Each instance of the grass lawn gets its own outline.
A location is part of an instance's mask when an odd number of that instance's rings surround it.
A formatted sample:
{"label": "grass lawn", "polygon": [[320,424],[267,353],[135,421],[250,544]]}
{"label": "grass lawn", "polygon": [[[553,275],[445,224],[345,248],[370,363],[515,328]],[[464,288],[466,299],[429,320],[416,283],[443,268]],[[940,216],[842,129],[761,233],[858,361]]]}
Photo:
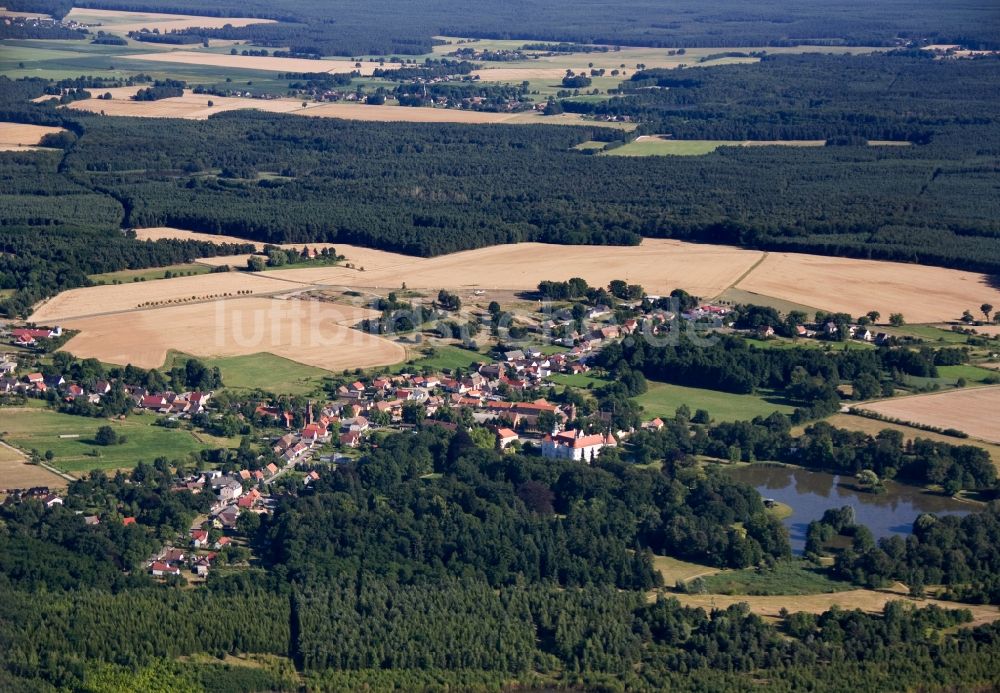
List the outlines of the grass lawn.
{"label": "grass lawn", "polygon": [[943,366],[938,366],[939,377],[947,379],[950,381],[956,381],[960,378],[964,378],[969,383],[981,383],[988,378],[991,380],[995,378],[999,375],[996,371],[979,367],[974,365],[964,364],[963,365]]}
{"label": "grass lawn", "polygon": [[489,357],[477,352],[449,345],[439,345],[434,347],[434,353],[430,356],[423,356],[392,367],[393,372],[408,372],[419,371],[426,367],[436,371],[451,370],[459,368],[468,368],[471,364],[489,361]]}
{"label": "grass lawn", "polygon": [[172,276],[181,276],[207,274],[213,269],[209,266],[192,263],[184,263],[164,267],[130,270],[125,270],[100,274],[88,275],[93,282],[110,284],[116,282],[128,283],[135,281],[146,281],[166,278],[165,273],[170,272]]}
{"label": "grass lawn", "polygon": [[[157,418],[153,415],[132,415],[124,422],[68,415],[41,409],[5,410],[0,428],[7,442],[26,451],[36,449],[43,453],[50,449],[54,454],[53,466],[68,472],[80,472],[95,469],[133,468],[140,460],[148,462],[162,456],[172,460],[215,447],[216,440],[204,437],[201,443],[192,432],[181,429],[169,429],[153,425]],[[92,442],[97,430],[101,425],[111,425],[128,439],[126,443],[112,446],[101,446]],[[75,438],[59,438],[67,435],[79,436]]]}
{"label": "grass lawn", "polygon": [[734,142],[707,140],[667,140],[655,138],[639,141],[634,141],[623,146],[609,150],[601,155],[614,156],[661,156],[665,155],[680,156],[696,156],[709,154],[719,147],[728,144],[735,145],[740,143]]}
{"label": "grass lawn", "polygon": [[603,142],[590,140],[591,141],[586,141],[576,145],[572,148],[579,150],[593,150],[591,149],[599,150],[606,146],[607,142]]}
{"label": "grass lawn", "polygon": [[831,579],[821,570],[804,561],[783,561],[771,570],[746,569],[729,571],[703,577],[704,591],[710,594],[739,595],[800,595],[836,592],[853,589],[852,584]]}
{"label": "grass lawn", "polygon": [[[323,379],[331,375],[328,371],[300,363],[270,353],[263,352],[240,356],[198,359],[209,367],[218,367],[221,372],[225,389],[244,390],[260,389],[278,394],[302,395],[310,393],[321,386]],[[182,365],[190,356],[172,351],[168,356],[164,370],[168,371],[175,364]]]}
{"label": "grass lawn", "polygon": [[550,376],[548,380],[557,385],[569,386],[584,389],[596,389],[608,384],[609,380],[585,373],[571,374],[557,373]]}
{"label": "grass lawn", "polygon": [[929,325],[907,325],[900,327],[887,327],[878,329],[892,335],[917,337],[929,342],[937,342],[955,344],[964,344],[967,340],[967,335]]}
{"label": "grass lawn", "polygon": [[778,395],[742,395],[655,382],[650,381],[648,391],[635,399],[644,409],[643,419],[650,419],[656,417],[673,417],[677,408],[685,403],[693,412],[699,409],[706,409],[715,421],[728,421],[749,420],[759,415],[766,416],[775,411],[790,415],[794,407],[786,402]]}

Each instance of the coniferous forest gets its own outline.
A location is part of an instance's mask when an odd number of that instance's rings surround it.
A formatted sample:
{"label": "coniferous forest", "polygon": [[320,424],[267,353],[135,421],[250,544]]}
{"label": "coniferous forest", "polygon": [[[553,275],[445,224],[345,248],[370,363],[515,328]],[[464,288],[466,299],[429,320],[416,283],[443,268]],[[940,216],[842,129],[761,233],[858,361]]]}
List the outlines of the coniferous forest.
{"label": "coniferous forest", "polygon": [[[1000,675],[1000,631],[995,624],[971,627],[965,610],[890,604],[880,616],[835,609],[819,616],[792,613],[770,624],[740,605],[708,611],[684,607],[668,597],[647,598],[647,590],[661,586],[649,550],[735,567],[788,560],[788,538],[778,521],[769,519],[755,490],[718,474],[679,464],[644,470],[612,459],[591,466],[499,453],[477,447],[468,434],[437,429],[389,436],[379,449],[322,477],[314,486],[280,498],[276,511],[240,529],[259,560],[243,571],[213,571],[206,585],[192,590],[155,582],[142,569],[146,556],[208,507],[208,497],[170,489],[176,478],[165,459],[108,478],[99,472],[72,484],[64,508],[46,509],[38,499],[0,506],[0,686],[7,690],[133,690],[148,678],[169,690],[299,690],[330,690],[440,687],[491,691],[512,682],[619,690],[745,690],[751,680],[766,678],[774,690],[894,690],[946,683],[950,686],[985,685]],[[912,541],[841,554],[837,569],[876,581],[879,564],[889,579],[914,562],[928,563],[928,550],[981,553],[997,527],[996,507],[954,523],[921,518]],[[968,563],[925,574],[948,585],[981,579],[992,568]],[[226,667],[224,657],[244,652],[287,660],[289,667]],[[76,510],[103,507],[105,522],[87,527]],[[879,551],[894,559],[873,563]],[[128,513],[135,523],[115,521]]]}

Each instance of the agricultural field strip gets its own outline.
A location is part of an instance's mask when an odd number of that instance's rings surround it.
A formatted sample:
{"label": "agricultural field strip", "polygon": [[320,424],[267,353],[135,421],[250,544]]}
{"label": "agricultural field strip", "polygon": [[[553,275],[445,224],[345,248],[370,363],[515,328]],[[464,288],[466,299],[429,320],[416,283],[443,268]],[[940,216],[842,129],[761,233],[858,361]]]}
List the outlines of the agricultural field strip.
{"label": "agricultural field strip", "polygon": [[[765,253],[728,246],[688,243],[666,239],[645,239],[641,246],[557,246],[535,243],[495,246],[425,259],[341,244],[333,244],[355,267],[365,267],[364,273],[344,266],[283,270],[268,273],[304,283],[363,288],[398,288],[403,280],[412,288],[459,288],[470,287],[530,290],[543,280],[563,280],[579,275],[595,283],[620,278],[643,285],[651,295],[680,287],[709,299],[733,288],[798,304],[859,315],[878,309],[885,319],[891,312],[902,312],[910,323],[938,322],[958,318],[964,309],[976,308],[985,301],[1000,306],[1000,291],[990,286],[989,278],[979,273],[883,261],[840,258],[792,253]],[[162,228],[138,230],[139,238],[188,238],[223,242],[235,240],[229,237]],[[245,257],[205,259],[210,264],[245,264]]]}
{"label": "agricultural field strip", "polygon": [[37,146],[45,135],[61,132],[63,128],[7,122],[0,122],[0,151],[18,151],[39,149]]}
{"label": "agricultural field strip", "polygon": [[871,411],[903,421],[962,431],[973,437],[993,443],[1000,443],[1000,385],[987,387],[965,388],[943,392],[899,397],[861,404],[858,408]]}
{"label": "agricultural field strip", "polygon": [[[126,87],[103,90],[113,96],[110,100],[89,99],[72,102],[65,107],[111,116],[123,116],[157,118],[177,118],[201,120],[215,114],[233,110],[250,109],[304,116],[338,118],[374,122],[447,122],[477,124],[501,123],[518,124],[594,125],[624,129],[622,124],[603,124],[585,120],[578,114],[561,114],[557,116],[545,116],[535,112],[511,113],[496,113],[455,109],[343,103],[304,102],[299,99],[282,98],[268,99],[217,96],[187,92],[182,96],[150,101],[134,101],[130,98],[140,87]],[[41,97],[35,101],[47,101],[53,97]]]}
{"label": "agricultural field strip", "polygon": [[104,10],[74,7],[66,16],[65,20],[87,25],[95,32],[99,30],[122,34],[143,29],[158,30],[162,33],[189,28],[221,28],[227,24],[238,27],[256,24],[276,23],[275,20],[254,18],[228,17],[215,17],[149,12],[134,12],[114,10]]}

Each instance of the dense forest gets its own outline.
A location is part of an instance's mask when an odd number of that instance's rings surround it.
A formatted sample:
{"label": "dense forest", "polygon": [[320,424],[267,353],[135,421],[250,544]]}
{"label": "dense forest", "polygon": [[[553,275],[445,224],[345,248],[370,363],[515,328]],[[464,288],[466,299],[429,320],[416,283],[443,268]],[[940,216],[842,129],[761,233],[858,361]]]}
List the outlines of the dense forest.
{"label": "dense forest", "polygon": [[939,43],[967,43],[974,47],[1000,47],[1000,30],[989,2],[948,6],[925,0],[919,2],[844,0],[835,7],[805,0],[756,2],[751,8],[728,0],[675,0],[666,4],[657,0],[628,0],[612,8],[597,0],[531,2],[527,0],[472,4],[455,0],[432,0],[415,5],[399,0],[386,0],[360,5],[342,0],[221,0],[210,5],[192,0],[8,0],[12,9],[41,11],[63,16],[72,6],[215,16],[263,17],[282,20],[285,24],[231,30],[224,37],[330,55],[417,54],[429,52],[434,36],[443,35],[668,47],[819,45],[893,45],[902,40],[923,39]]}
{"label": "dense forest", "polygon": [[[836,609],[821,615],[789,613],[772,626],[741,605],[705,612],[644,591],[659,584],[648,550],[725,565],[769,564],[788,557],[788,539],[750,487],[682,464],[642,469],[610,459],[591,466],[499,453],[478,447],[466,433],[433,429],[390,436],[378,450],[324,475],[313,486],[279,494],[275,512],[238,527],[259,560],[243,570],[213,571],[206,585],[183,590],[177,577],[160,584],[144,574],[143,560],[208,506],[207,495],[169,490],[176,477],[166,459],[107,477],[98,472],[71,484],[64,507],[45,508],[39,500],[7,501],[0,510],[0,655],[0,687],[12,690],[137,690],[151,679],[170,690],[212,691],[311,690],[440,686],[491,691],[512,684],[630,690],[740,690],[765,677],[773,690],[905,689],[920,685],[986,684],[1000,674],[1000,629],[992,625],[968,629],[968,612],[891,604],[879,615]],[[956,522],[922,519],[912,544],[962,542],[966,551],[980,551],[997,519],[992,511]],[[269,655],[289,664],[250,669],[221,662],[236,653]],[[966,580],[982,571],[952,568],[927,578]],[[86,524],[80,514],[100,513],[100,524]]]}

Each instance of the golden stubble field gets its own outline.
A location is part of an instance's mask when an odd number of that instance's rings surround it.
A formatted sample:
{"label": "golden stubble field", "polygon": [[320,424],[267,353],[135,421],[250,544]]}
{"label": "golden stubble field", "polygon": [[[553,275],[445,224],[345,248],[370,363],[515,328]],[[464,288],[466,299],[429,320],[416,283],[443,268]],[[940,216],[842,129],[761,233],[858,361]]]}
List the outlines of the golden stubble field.
{"label": "golden stubble field", "polygon": [[911,603],[918,607],[934,605],[947,609],[961,608],[969,610],[973,616],[973,626],[1000,620],[1000,608],[994,606],[961,604],[933,599],[914,599],[909,597],[901,586],[897,585],[893,590],[858,589],[833,593],[793,596],[754,596],[699,594],[668,594],[667,597],[675,597],[685,606],[713,609],[724,609],[734,604],[746,603],[754,613],[766,618],[777,619],[783,607],[792,613],[801,612],[820,614],[835,606],[845,609],[858,609],[870,613],[881,613],[888,602],[900,600]]}
{"label": "golden stubble field", "polygon": [[358,67],[356,62],[345,59],[320,59],[290,58],[267,56],[252,56],[234,55],[193,50],[172,50],[145,54],[135,54],[121,57],[133,60],[207,66],[280,72],[347,74],[356,71],[363,76],[371,76],[376,68],[393,69],[402,66],[397,63],[384,63],[362,62]]}
{"label": "golden stubble field", "polygon": [[978,307],[985,302],[1000,306],[1000,290],[992,286],[988,277],[979,273],[911,264],[821,256],[793,253],[769,253],[762,263],[737,284],[737,288],[802,304],[859,315],[878,309],[884,322],[891,313],[901,312],[908,323],[925,323],[958,319],[966,308],[978,312]]}
{"label": "golden stubble field", "polygon": [[133,312],[127,315],[110,315],[65,321],[65,327],[81,331],[64,346],[66,350],[81,358],[97,358],[106,362],[152,368],[162,367],[170,349],[205,358],[234,356],[266,352],[301,363],[329,370],[372,367],[393,364],[405,359],[405,348],[395,342],[348,327],[367,317],[378,314],[366,308],[307,300],[251,297]]}
{"label": "golden stubble field", "polygon": [[62,128],[6,122],[0,122],[0,151],[28,151],[38,149],[37,145],[45,135],[61,132]]}
{"label": "golden stubble field", "polygon": [[[66,480],[40,466],[26,463],[24,454],[0,441],[0,490],[6,489],[27,488],[45,486],[51,488],[64,488],[67,484]],[[0,433],[4,427],[0,423]]]}
{"label": "golden stubble field", "polygon": [[[141,305],[152,301],[165,302],[181,302],[192,304],[235,295],[242,290],[252,291],[256,295],[277,294],[307,287],[293,281],[274,278],[267,274],[256,274],[227,272],[144,282],[133,282],[116,285],[112,284],[74,289],[61,293],[37,307],[30,319],[38,324],[49,324],[79,317],[134,311],[147,307]],[[132,316],[118,317],[123,329],[127,329]]]}
{"label": "golden stubble field", "polygon": [[[187,92],[182,96],[150,101],[134,101],[130,99],[140,87],[122,87],[102,90],[96,95],[111,94],[111,100],[95,98],[72,102],[66,107],[111,116],[121,116],[202,120],[212,115],[232,110],[251,109],[305,116],[334,118],[373,122],[406,122],[492,124],[542,124],[579,125],[587,122],[578,114],[561,114],[557,116],[546,116],[534,111],[518,113],[494,113],[454,109],[389,105],[369,105],[345,102],[321,103],[288,98],[266,99],[217,96]],[[54,97],[46,96],[35,101],[45,101]]]}
{"label": "golden stubble field", "polygon": [[[860,408],[904,421],[944,428],[953,428],[964,432],[975,438],[994,443],[1000,443],[1000,386],[959,389],[943,392],[895,398],[861,405]],[[955,443],[962,442],[956,438]]]}
{"label": "golden stubble field", "polygon": [[228,24],[234,27],[241,27],[253,24],[275,23],[275,20],[237,17],[215,17],[146,12],[133,12],[114,10],[104,10],[84,8],[73,8],[65,17],[65,21],[73,21],[106,31],[121,34],[144,29],[152,30],[157,29],[162,33],[189,28],[221,28]]}
{"label": "golden stubble field", "polygon": [[[714,296],[725,289],[758,261],[763,253],[731,247],[693,244],[664,239],[645,239],[640,246],[569,246],[534,243],[500,245],[425,259],[398,255],[399,261],[376,270],[358,273],[339,267],[316,268],[281,271],[276,274],[298,281],[337,285],[350,285],[369,288],[399,288],[404,281],[411,288],[435,289],[442,288],[459,289],[466,288],[532,290],[543,280],[566,280],[579,275],[593,285],[605,285],[613,279],[622,279],[643,285],[649,294],[664,294],[679,286],[699,296]],[[351,253],[342,250],[351,262]]]}
{"label": "golden stubble field", "polygon": [[[878,309],[884,322],[892,312],[902,312],[909,323],[939,322],[958,318],[966,308],[977,312],[982,302],[1000,306],[1000,291],[990,285],[989,277],[979,273],[900,263],[786,253],[768,253],[719,245],[689,243],[667,239],[645,239],[640,246],[566,246],[529,243],[495,246],[431,258],[419,258],[342,244],[331,244],[353,264],[365,268],[364,273],[337,266],[267,272],[267,276],[285,278],[298,282],[377,288],[398,288],[403,281],[411,288],[474,288],[519,290],[534,289],[541,280],[563,280],[579,275],[593,284],[605,284],[613,278],[642,284],[651,295],[681,288],[710,300],[732,287],[797,304],[859,315]],[[136,230],[139,238],[191,238],[222,242],[240,241],[232,237],[195,234],[173,228]],[[208,258],[203,263],[245,265],[245,255],[234,258]]]}

